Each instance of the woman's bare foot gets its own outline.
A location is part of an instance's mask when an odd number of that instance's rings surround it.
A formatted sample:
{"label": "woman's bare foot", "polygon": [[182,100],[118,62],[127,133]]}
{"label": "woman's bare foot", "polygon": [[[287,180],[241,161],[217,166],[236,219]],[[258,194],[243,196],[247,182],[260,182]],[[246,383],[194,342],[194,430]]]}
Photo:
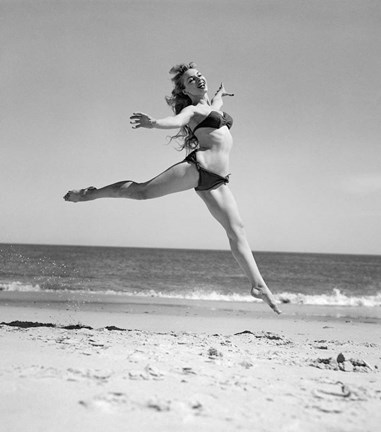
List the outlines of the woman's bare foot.
{"label": "woman's bare foot", "polygon": [[73,202],[77,202],[93,200],[96,198],[94,192],[98,189],[92,186],[87,188],[78,190],[74,190],[67,192],[67,194],[63,198],[67,201]]}
{"label": "woman's bare foot", "polygon": [[254,297],[262,300],[269,305],[272,310],[278,314],[282,314],[280,310],[275,303],[275,300],[271,292],[267,286],[265,285],[261,285],[256,287],[252,287],[251,291],[251,295]]}

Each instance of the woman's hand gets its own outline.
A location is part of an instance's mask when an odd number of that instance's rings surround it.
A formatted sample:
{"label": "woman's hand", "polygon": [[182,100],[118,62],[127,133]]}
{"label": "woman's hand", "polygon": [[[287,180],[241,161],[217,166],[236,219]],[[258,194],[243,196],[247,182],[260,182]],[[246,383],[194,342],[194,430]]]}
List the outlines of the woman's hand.
{"label": "woman's hand", "polygon": [[224,86],[222,82],[221,82],[220,86],[217,91],[215,95],[216,96],[218,95],[222,97],[225,96],[234,96],[234,93],[229,93],[226,91]]}
{"label": "woman's hand", "polygon": [[133,113],[133,114],[130,118],[130,124],[133,124],[132,128],[134,129],[142,127],[145,128],[152,128],[155,126],[155,122],[156,122],[154,118],[144,113],[139,112],[137,113]]}

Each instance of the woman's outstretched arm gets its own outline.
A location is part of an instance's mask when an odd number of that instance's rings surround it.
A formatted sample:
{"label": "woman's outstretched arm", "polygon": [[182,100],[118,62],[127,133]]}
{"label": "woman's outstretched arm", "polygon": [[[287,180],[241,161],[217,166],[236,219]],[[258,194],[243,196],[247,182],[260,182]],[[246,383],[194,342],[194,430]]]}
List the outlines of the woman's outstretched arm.
{"label": "woman's outstretched arm", "polygon": [[211,101],[211,106],[215,109],[219,110],[221,109],[223,105],[223,100],[221,99],[225,96],[234,96],[234,94],[232,93],[227,93],[224,87],[223,83],[221,83],[221,84],[215,95]]}
{"label": "woman's outstretched arm", "polygon": [[172,129],[177,129],[187,125],[190,121],[194,113],[194,106],[188,106],[182,110],[179,114],[160,119],[156,119],[147,114],[139,112],[133,114],[130,118],[130,122],[133,126],[134,129],[142,127],[145,128]]}

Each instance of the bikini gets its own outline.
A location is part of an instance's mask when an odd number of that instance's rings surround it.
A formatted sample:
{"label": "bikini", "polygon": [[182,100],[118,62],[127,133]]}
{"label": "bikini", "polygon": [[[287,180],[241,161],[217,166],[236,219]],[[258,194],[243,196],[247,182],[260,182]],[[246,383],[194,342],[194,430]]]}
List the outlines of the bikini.
{"label": "bikini", "polygon": [[[197,159],[197,150],[194,150],[183,160],[189,163],[193,163],[196,167],[199,173],[199,181],[195,190],[200,191],[211,190],[217,188],[223,184],[229,183],[229,175],[223,177],[204,168],[200,165]],[[225,112],[222,114],[216,111],[211,111],[207,117],[197,125],[193,131],[193,134],[197,129],[206,127],[218,129],[226,125],[229,129],[232,127],[233,121],[232,117]]]}

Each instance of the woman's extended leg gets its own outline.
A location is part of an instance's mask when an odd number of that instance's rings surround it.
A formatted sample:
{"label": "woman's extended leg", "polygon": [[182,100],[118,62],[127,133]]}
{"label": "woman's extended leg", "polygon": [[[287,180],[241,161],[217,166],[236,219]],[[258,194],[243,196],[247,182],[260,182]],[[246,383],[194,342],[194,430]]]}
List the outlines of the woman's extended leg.
{"label": "woman's extended leg", "polygon": [[224,185],[214,190],[198,192],[199,196],[203,199],[211,213],[215,218],[225,229],[229,240],[232,253],[250,281],[251,285],[251,293],[254,297],[264,300],[278,315],[280,311],[275,303],[273,296],[262,277],[250,248],[236,202],[233,195],[228,186]]}
{"label": "woman's extended leg", "polygon": [[193,188],[197,186],[199,177],[199,173],[194,165],[186,162],[181,162],[172,166],[162,173],[147,182],[139,183],[132,181],[122,181],[100,188],[91,187],[84,189],[69,191],[64,197],[65,201],[78,202],[88,201],[101,198],[126,198],[138,200],[151,199],[174,193],[179,192]]}

